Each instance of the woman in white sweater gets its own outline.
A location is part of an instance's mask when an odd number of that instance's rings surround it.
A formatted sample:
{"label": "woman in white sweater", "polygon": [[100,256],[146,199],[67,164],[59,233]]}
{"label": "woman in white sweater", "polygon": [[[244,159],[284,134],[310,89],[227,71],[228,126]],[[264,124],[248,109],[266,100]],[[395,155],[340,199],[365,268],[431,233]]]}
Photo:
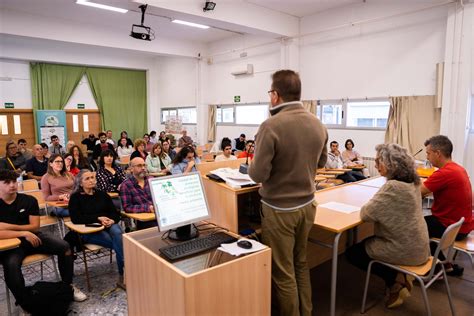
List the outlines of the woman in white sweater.
{"label": "woman in white sweater", "polygon": [[165,174],[169,172],[168,168],[171,164],[171,160],[169,156],[163,151],[162,146],[160,141],[154,144],[150,153],[146,158],[145,162],[147,167],[148,172],[153,173],[163,173]]}
{"label": "woman in white sweater", "polygon": [[[361,269],[366,270],[370,261],[374,259],[397,265],[418,265],[423,264],[427,261],[430,254],[428,233],[426,224],[423,217],[420,187],[420,180],[415,169],[415,162],[406,149],[395,144],[384,144],[376,146],[376,167],[380,174],[386,177],[387,181],[374,196],[374,197],[361,208],[360,216],[363,221],[374,223],[374,236],[368,238],[348,249],[346,253],[349,262]],[[411,280],[407,280],[406,276],[390,268],[376,264],[372,268],[373,273],[382,278],[389,289],[389,297],[386,303],[387,308],[393,308],[403,304],[403,300],[409,296],[412,286]]]}
{"label": "woman in white sweater", "polygon": [[127,138],[124,137],[120,139],[120,140],[117,147],[117,154],[119,158],[120,159],[125,156],[130,156],[134,150],[133,146],[128,144]]}

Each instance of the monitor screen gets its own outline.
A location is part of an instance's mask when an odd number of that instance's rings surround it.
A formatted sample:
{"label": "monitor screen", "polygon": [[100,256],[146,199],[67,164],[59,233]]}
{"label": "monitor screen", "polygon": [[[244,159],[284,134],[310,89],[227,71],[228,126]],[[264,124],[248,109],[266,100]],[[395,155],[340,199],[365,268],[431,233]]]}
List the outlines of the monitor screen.
{"label": "monitor screen", "polygon": [[160,231],[168,230],[211,218],[201,179],[200,174],[196,172],[181,175],[164,177],[152,178],[149,181],[153,202]]}

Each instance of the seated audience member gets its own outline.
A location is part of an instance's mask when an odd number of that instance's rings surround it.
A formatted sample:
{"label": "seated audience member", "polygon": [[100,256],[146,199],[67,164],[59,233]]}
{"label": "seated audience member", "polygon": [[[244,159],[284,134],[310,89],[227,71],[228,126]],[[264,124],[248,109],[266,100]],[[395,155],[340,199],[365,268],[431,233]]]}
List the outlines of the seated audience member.
{"label": "seated audience member", "polygon": [[[6,284],[13,294],[17,303],[22,307],[26,304],[27,295],[24,279],[21,268],[23,259],[27,256],[38,253],[56,255],[58,258],[58,266],[62,281],[73,286],[74,299],[77,301],[84,301],[88,297],[78,289],[72,285],[73,277],[73,257],[68,243],[63,240],[54,237],[40,231],[40,223],[39,208],[37,200],[33,197],[25,194],[17,193],[17,174],[9,170],[0,170],[0,239],[15,238],[20,238],[21,244],[16,248],[0,252],[0,261],[4,270],[4,276]],[[27,312],[36,312],[30,310]]]}
{"label": "seated audience member", "polygon": [[239,138],[235,138],[235,145],[234,149],[244,151],[246,146],[246,136],[245,134],[241,134]]}
{"label": "seated audience member", "polygon": [[48,167],[48,159],[44,156],[42,148],[39,144],[34,144],[33,149],[34,157],[27,161],[26,167],[26,171],[29,179],[34,179],[40,182],[42,177],[47,171]]}
{"label": "seated audience member", "polygon": [[8,141],[6,144],[6,155],[0,162],[0,169],[6,169],[14,171],[19,175],[26,169],[26,162],[25,158],[22,153],[18,151],[18,147],[16,143],[12,141]]}
{"label": "seated audience member", "polygon": [[221,143],[221,148],[223,152],[223,154],[217,156],[215,159],[216,162],[220,161],[235,160],[238,158],[233,155],[232,154],[232,148],[230,139],[226,138],[224,138]]}
{"label": "seated audience member", "polygon": [[48,159],[50,158],[51,154],[49,151],[49,148],[47,144],[45,143],[40,143],[40,145],[42,148],[43,156]]}
{"label": "seated audience member", "polygon": [[[53,154],[48,161],[48,169],[46,174],[41,178],[41,188],[43,196],[46,201],[62,201],[67,202],[69,201],[69,197],[73,187],[74,176],[67,171],[63,157],[59,154]],[[65,217],[69,216],[69,211],[65,208],[56,207],[54,211],[55,215],[61,217]]]}
{"label": "seated audience member", "polygon": [[148,172],[153,173],[161,173],[165,174],[169,172],[167,167],[171,165],[171,160],[169,156],[162,150],[162,146],[160,142],[158,142],[153,145],[152,150],[146,158],[145,163],[146,163]]}
{"label": "seated audience member", "polygon": [[222,144],[223,142],[227,142],[231,143],[231,147],[232,146],[232,142],[231,141],[228,137],[224,137],[220,142],[216,142],[214,143],[209,151],[209,153],[213,154],[215,158],[215,156],[222,153]]}
{"label": "seated audience member", "polygon": [[181,149],[177,154],[172,164],[171,171],[172,175],[181,174],[185,174],[191,172],[197,171],[196,164],[200,163],[200,159],[197,156],[196,152],[192,146],[186,146]]}
{"label": "seated audience member", "polygon": [[117,150],[117,154],[120,160],[122,157],[129,156],[134,152],[133,144],[130,144],[129,146],[128,139],[124,137],[119,140]]}
{"label": "seated audience member", "polygon": [[58,154],[62,155],[66,152],[63,147],[60,143],[59,139],[57,135],[52,135],[50,139],[51,139],[51,145],[49,148],[49,152],[52,154]]}
{"label": "seated audience member", "polygon": [[[344,167],[344,164],[341,155],[340,151],[338,149],[338,142],[332,141],[330,144],[330,150],[325,167],[331,169],[340,169]],[[353,182],[365,179],[365,178],[362,174],[352,171],[348,171],[343,174],[336,177],[338,179],[342,180],[346,183]]]}
{"label": "seated audience member", "polygon": [[[351,167],[357,166],[364,165],[364,163],[362,157],[357,151],[353,150],[354,146],[354,141],[353,143],[352,139],[347,139],[345,143],[345,148],[347,149],[342,152],[342,159],[344,163],[344,165],[350,168]],[[364,168],[360,171],[353,171],[359,173],[367,177],[369,176],[369,172],[367,168]]]}
{"label": "seated audience member", "polygon": [[178,147],[182,148],[183,147],[188,146],[192,146],[193,145],[193,141],[191,137],[187,135],[187,130],[183,129],[182,134],[182,138],[181,136],[178,140]]}
{"label": "seated audience member", "polygon": [[84,155],[80,147],[76,145],[75,145],[70,148],[69,153],[72,155],[73,159],[72,164],[73,168],[76,167],[80,170],[85,169],[91,170],[92,172],[92,169],[87,159]]}
{"label": "seated audience member", "polygon": [[96,189],[96,180],[95,173],[83,168],[76,177],[74,182],[74,186],[69,203],[69,209],[71,217],[71,221],[75,224],[83,224],[100,223],[106,228],[100,232],[89,234],[85,234],[81,236],[82,240],[86,243],[96,244],[114,250],[116,254],[116,258],[119,274],[119,278],[117,284],[120,288],[125,288],[123,277],[124,271],[124,259],[122,239],[122,230],[119,224],[120,216],[109,195],[105,192]]}
{"label": "seated audience member", "polygon": [[74,163],[74,159],[70,153],[66,153],[63,157],[67,172],[71,173],[74,177],[75,176],[79,173],[80,169],[73,165]]}
{"label": "seated audience member", "polygon": [[33,153],[31,149],[27,148],[27,143],[25,139],[19,139],[17,143],[18,145],[18,151],[23,154],[24,158],[25,156],[26,161],[30,160],[33,156]]}
{"label": "seated audience member", "polygon": [[[362,270],[367,270],[369,262],[374,259],[397,265],[420,265],[425,263],[429,256],[429,243],[428,232],[424,221],[421,207],[420,180],[416,172],[414,159],[408,154],[406,149],[396,144],[381,144],[376,147],[376,167],[380,174],[386,177],[387,181],[373,197],[360,209],[360,218],[365,222],[374,223],[374,235],[353,246],[346,251],[348,261]],[[389,308],[393,308],[403,304],[403,300],[410,295],[412,285],[405,275],[385,266],[374,264],[372,272],[384,280],[390,294],[385,304]]]}
{"label": "seated audience member", "polygon": [[69,153],[71,148],[74,146],[75,146],[75,142],[73,140],[69,140],[66,144],[65,152],[68,153]]}
{"label": "seated audience member", "polygon": [[156,135],[157,135],[156,131],[152,130],[154,131],[151,131],[149,135],[150,137],[150,141],[152,144],[156,144],[159,141]]}
{"label": "seated audience member", "polygon": [[87,149],[87,152],[89,160],[91,160],[93,155],[93,153],[96,143],[99,139],[95,137],[96,136],[92,133],[90,134],[89,134],[88,138],[83,139],[81,142],[81,144],[86,145]]}
{"label": "seated audience member", "polygon": [[151,143],[149,134],[144,134],[143,137],[143,139],[145,143],[145,151],[146,153],[150,153],[152,149],[153,143]]}
{"label": "seated audience member", "polygon": [[125,174],[122,168],[115,163],[114,155],[113,151],[107,150],[102,152],[99,160],[97,173],[96,177],[97,181],[97,189],[101,191],[108,192],[118,192],[120,186],[125,179]]}
{"label": "seated audience member", "polygon": [[238,155],[238,158],[245,158],[250,157],[248,158],[253,159],[254,156],[255,144],[253,140],[247,140],[246,143],[245,150]]}
{"label": "seated audience member", "polygon": [[117,142],[117,147],[120,143],[122,138],[125,138],[127,140],[126,147],[130,147],[129,146],[133,147],[133,143],[131,139],[128,137],[128,133],[126,131],[122,131],[120,135],[120,139]]}
{"label": "seated audience member", "polygon": [[134,143],[134,145],[135,151],[131,154],[130,159],[131,160],[137,157],[139,157],[145,160],[148,154],[145,149],[146,149],[146,143],[144,139],[136,139]]}
{"label": "seated audience member", "polygon": [[162,142],[166,140],[167,140],[166,133],[165,131],[161,131],[159,135],[159,141]]}
{"label": "seated audience member", "polygon": [[112,137],[112,132],[111,130],[107,130],[106,133],[107,139],[107,143],[111,144],[114,148],[115,150],[116,145]]}
{"label": "seated audience member", "polygon": [[[120,187],[120,197],[124,211],[128,213],[154,213],[154,209],[146,170],[146,165],[144,161],[141,157],[135,157],[130,162],[130,167],[132,174],[132,176],[123,181]],[[141,229],[156,226],[158,222],[154,221],[145,222],[139,221],[137,223],[137,229]]]}
{"label": "seated audience member", "polygon": [[93,159],[96,160],[98,159],[102,151],[108,150],[115,151],[114,146],[109,142],[108,141],[107,136],[105,133],[101,132],[100,134],[99,132],[99,143],[95,145],[93,153]]}
{"label": "seated audience member", "polygon": [[168,139],[164,139],[166,140],[162,141],[162,148],[163,150],[170,158],[172,161],[176,156],[176,152],[172,147],[171,149],[170,140]]}
{"label": "seated audience member", "polygon": [[[425,217],[430,237],[440,238],[448,226],[460,220],[463,216],[465,220],[458,233],[456,240],[463,240],[474,228],[474,222],[472,216],[472,190],[468,174],[464,168],[453,161],[451,157],[453,146],[451,142],[446,136],[438,135],[431,138],[425,141],[427,159],[433,166],[439,168],[421,186],[421,194],[424,196],[433,193],[434,200],[431,209],[431,215]],[[445,268],[450,275],[462,275],[464,269],[457,265],[448,264]],[[437,245],[433,243],[430,247],[433,255]],[[444,260],[444,255],[440,252],[439,259]]]}

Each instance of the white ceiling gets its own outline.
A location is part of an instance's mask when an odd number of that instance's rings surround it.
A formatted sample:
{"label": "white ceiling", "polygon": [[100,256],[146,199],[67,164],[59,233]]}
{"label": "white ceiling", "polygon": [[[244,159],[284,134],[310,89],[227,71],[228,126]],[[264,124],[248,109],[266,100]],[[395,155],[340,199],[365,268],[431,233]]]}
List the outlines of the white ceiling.
{"label": "white ceiling", "polygon": [[[72,0],[0,0],[0,6],[9,9],[66,21],[73,21],[77,23],[85,23],[120,30],[124,32],[130,32],[131,24],[140,24],[141,14],[138,8],[139,4],[135,3],[131,0],[94,0],[94,2],[112,5],[132,10],[124,14],[78,5]],[[179,40],[192,41],[207,43],[233,36],[243,29],[229,23],[228,31],[214,28],[203,30],[175,24],[170,22],[168,18],[158,16],[163,15],[173,19],[172,13],[149,6],[144,24],[154,29],[155,35]],[[320,12],[345,6],[361,4],[365,2],[381,4],[395,1],[393,0],[265,0],[213,0],[217,4],[215,9],[219,11],[219,3],[234,3],[242,2],[298,17],[308,16]],[[432,4],[446,1],[440,0],[395,0],[409,4]],[[200,2],[204,4],[205,0],[164,0],[164,2],[170,1],[193,5]]]}

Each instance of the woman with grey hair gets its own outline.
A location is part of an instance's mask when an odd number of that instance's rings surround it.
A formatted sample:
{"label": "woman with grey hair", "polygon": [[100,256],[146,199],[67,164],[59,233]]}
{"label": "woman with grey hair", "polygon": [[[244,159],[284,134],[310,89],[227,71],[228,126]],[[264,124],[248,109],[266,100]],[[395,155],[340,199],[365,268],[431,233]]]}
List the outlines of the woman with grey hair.
{"label": "woman with grey hair", "polygon": [[[396,144],[382,144],[376,146],[376,154],[375,163],[380,175],[386,177],[387,181],[373,197],[370,201],[361,208],[360,216],[363,221],[374,223],[374,235],[353,246],[346,251],[348,261],[359,268],[366,271],[371,260],[378,260],[397,265],[418,265],[423,264],[427,261],[430,254],[428,233],[421,207],[420,180],[416,172],[414,159],[408,153],[406,149]],[[402,274],[385,266],[374,264],[372,271],[384,280],[389,290],[389,296],[386,302],[387,308],[393,308],[403,304],[403,300],[409,296],[412,288],[412,281]]]}
{"label": "woman with grey hair", "polygon": [[120,214],[116,209],[109,195],[105,192],[96,190],[96,177],[95,173],[83,168],[75,178],[73,190],[69,202],[69,210],[71,219],[74,224],[89,224],[96,223],[105,227],[102,231],[90,234],[86,234],[81,236],[84,242],[95,244],[114,250],[116,254],[116,259],[119,272],[119,279],[116,285],[125,289],[123,278],[124,268],[124,263],[122,237],[122,229],[118,224],[120,220]]}

